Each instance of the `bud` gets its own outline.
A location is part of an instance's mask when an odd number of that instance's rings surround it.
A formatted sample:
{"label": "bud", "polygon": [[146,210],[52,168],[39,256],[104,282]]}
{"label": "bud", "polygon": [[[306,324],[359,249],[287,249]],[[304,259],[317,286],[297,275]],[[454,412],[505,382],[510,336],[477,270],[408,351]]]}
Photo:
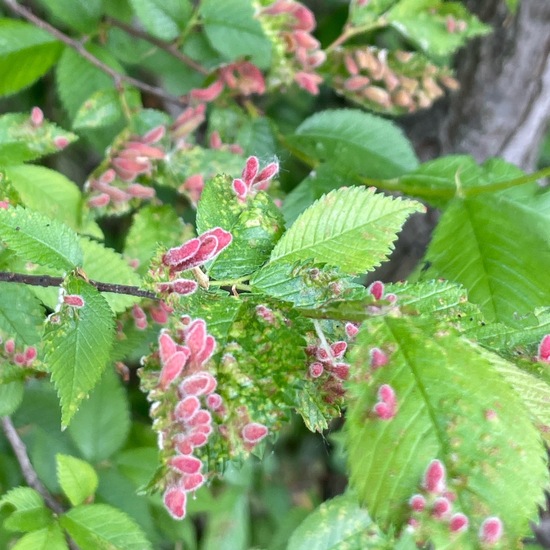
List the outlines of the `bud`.
{"label": "bud", "polygon": [[242,437],[245,442],[251,444],[256,444],[266,437],[268,433],[267,427],[259,423],[252,422],[244,426],[241,432]]}

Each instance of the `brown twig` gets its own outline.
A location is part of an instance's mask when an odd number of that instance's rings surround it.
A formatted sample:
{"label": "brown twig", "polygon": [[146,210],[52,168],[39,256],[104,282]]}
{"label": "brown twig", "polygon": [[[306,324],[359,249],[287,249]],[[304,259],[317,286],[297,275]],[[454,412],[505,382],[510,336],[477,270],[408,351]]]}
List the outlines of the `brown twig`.
{"label": "brown twig", "polygon": [[74,50],[93,65],[113,78],[116,87],[119,88],[121,83],[127,83],[145,92],[169,102],[181,105],[186,103],[185,97],[179,97],[168,93],[159,87],[153,86],[134,78],[120,73],[101,61],[92,54],[84,47],[83,43],[68,36],[42,19],[35,15],[28,9],[20,4],[15,0],[2,0],[4,5],[13,12],[19,15],[39,28],[47,32]]}
{"label": "brown twig", "polygon": [[[12,449],[17,460],[24,478],[28,486],[37,491],[42,497],[46,505],[57,515],[62,515],[65,511],[63,507],[48,490],[40,480],[37,473],[32,464],[28,455],[26,447],[19,435],[9,415],[0,418],[2,429]],[[68,536],[66,537],[70,550],[79,550],[78,545]]]}
{"label": "brown twig", "polygon": [[143,39],[165,51],[180,61],[201,74],[208,75],[209,71],[191,58],[179,50],[176,45],[156,38],[145,32],[130,25],[111,17],[108,16],[104,18],[106,23],[119,28],[132,36]]}
{"label": "brown twig", "polygon": [[[0,282],[22,283],[34,286],[40,286],[44,287],[59,286],[63,283],[64,279],[61,277],[57,277],[46,275],[32,275],[9,272],[0,272]],[[101,282],[90,280],[88,282],[100,292],[108,292],[158,300],[156,294],[150,291],[144,290],[134,286]]]}

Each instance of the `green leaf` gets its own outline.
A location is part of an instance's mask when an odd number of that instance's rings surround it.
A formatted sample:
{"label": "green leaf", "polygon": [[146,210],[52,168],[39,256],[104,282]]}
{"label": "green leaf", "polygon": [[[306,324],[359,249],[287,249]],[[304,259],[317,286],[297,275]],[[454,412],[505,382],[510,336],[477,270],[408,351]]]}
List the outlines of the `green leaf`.
{"label": "green leaf", "polygon": [[453,200],[441,218],[426,254],[426,259],[430,266],[425,275],[431,278],[441,277],[462,284],[468,291],[469,300],[478,305],[488,321],[500,321],[506,324],[517,324],[520,316],[530,312],[535,308],[547,305],[550,301],[550,289],[540,274],[550,271],[550,253],[547,232],[542,228],[548,225],[550,218],[550,193],[541,192],[535,187],[527,186],[492,195]]}
{"label": "green leaf", "polygon": [[202,550],[246,550],[250,548],[248,540],[251,522],[247,496],[243,488],[237,487],[225,492],[221,498],[219,507],[210,514],[210,520],[205,535]]}
{"label": "green leaf", "polygon": [[84,34],[90,34],[96,28],[103,13],[103,0],[39,0],[39,3],[58,21]]}
{"label": "green leaf", "polygon": [[158,245],[169,247],[177,246],[192,237],[190,231],[170,205],[149,205],[142,208],[134,215],[131,226],[127,235],[124,250],[124,254],[127,258],[139,260],[138,274],[144,275],[149,270],[149,263],[156,252]]}
{"label": "green leaf", "polygon": [[63,222],[76,231],[80,228],[82,216],[82,195],[77,185],[62,174],[58,172],[42,166],[28,165],[6,167],[5,173],[19,194],[22,201],[26,207],[41,213],[51,218]]}
{"label": "green leaf", "polygon": [[43,309],[40,303],[32,291],[28,286],[21,284],[16,284],[5,282],[0,282],[0,332],[2,332],[4,337],[13,337],[18,344],[31,345],[35,344],[40,341],[41,333],[41,328],[44,316]]}
{"label": "green leaf", "polygon": [[30,85],[47,72],[58,59],[63,49],[63,45],[50,34],[32,24],[11,19],[0,19],[0,35],[2,39],[0,43],[0,73],[3,77],[0,81],[0,96],[13,94]]}
{"label": "green leaf", "polygon": [[207,183],[202,193],[197,212],[197,230],[199,234],[218,226],[230,232],[233,237],[232,243],[208,266],[208,273],[216,279],[235,278],[252,273],[268,259],[275,243],[282,234],[284,223],[281,213],[267,193],[261,192],[245,202],[239,201],[231,186],[231,178],[227,176],[218,176]]}
{"label": "green leaf", "polygon": [[59,318],[58,324],[50,322],[46,329],[44,341],[45,351],[45,362],[49,369],[60,399],[62,412],[62,427],[66,427],[73,417],[82,401],[97,383],[107,363],[114,336],[114,325],[113,314],[107,302],[95,288],[81,279],[69,277],[65,285],[66,294],[81,296],[86,304],[81,309],[65,305],[58,314]]}
{"label": "green leaf", "polygon": [[52,517],[52,513],[45,505],[41,495],[36,490],[26,487],[16,487],[4,495],[0,500],[0,508],[10,505],[14,509],[9,516],[4,522],[4,527],[11,531],[21,531],[25,532],[43,528],[51,522]]}
{"label": "green leaf", "polygon": [[502,376],[514,389],[518,394],[522,401],[529,411],[535,424],[548,444],[550,443],[550,408],[547,403],[550,403],[550,384],[547,377],[546,381],[535,375],[519,368],[510,362],[502,359],[497,359],[493,357],[493,363],[498,371]]}
{"label": "green leaf", "polygon": [[[491,28],[481,22],[463,5],[458,2],[443,2],[436,0],[401,0],[390,11],[387,15],[388,20],[393,27],[414,44],[428,54],[438,58],[447,57],[464,45],[469,39],[491,32]],[[449,30],[448,23],[451,18],[455,25],[453,32]]]}
{"label": "green leaf", "polygon": [[76,506],[81,504],[87,499],[94,495],[98,485],[98,477],[93,467],[88,463],[82,460],[68,455],[56,454],[57,472],[57,476],[59,484],[63,492],[67,497],[72,505]]}
{"label": "green leaf", "polygon": [[[412,514],[407,500],[414,494],[423,492],[422,477],[430,461],[438,458],[447,469],[447,489],[456,494],[452,511],[467,514],[471,527],[456,539],[461,549],[478,548],[478,531],[481,523],[487,516],[498,516],[504,523],[503,547],[512,548],[527,534],[529,519],[536,518],[537,506],[542,500],[542,489],[548,482],[544,447],[520,399],[498,372],[499,359],[454,334],[447,326],[442,327],[410,318],[371,318],[358,335],[352,358],[355,374],[349,384],[348,398],[347,441],[352,486],[383,530],[391,526],[399,530]],[[373,411],[381,384],[389,384],[395,392],[397,405],[396,414],[391,420],[379,419]],[[448,528],[432,517],[429,508],[420,516],[424,534],[438,549],[448,543]],[[375,345],[389,355],[389,364],[373,371],[370,367],[370,351]],[[528,485],[533,491],[524,491]]]}
{"label": "green leaf", "polygon": [[290,227],[302,212],[317,200],[326,194],[333,190],[349,185],[352,178],[347,178],[342,175],[340,171],[335,170],[330,164],[321,164],[294,188],[285,198],[283,202],[282,210],[287,227]]}
{"label": "green leaf", "polygon": [[341,167],[348,172],[353,172],[366,177],[384,179],[398,177],[417,168],[418,162],[410,143],[396,126],[388,120],[358,110],[348,109],[325,110],[308,118],[299,126],[294,134],[286,138],[289,144],[302,153],[320,162],[330,163],[335,170]]}
{"label": "green leaf", "polygon": [[76,135],[63,130],[51,122],[43,121],[41,125],[37,127],[31,124],[30,114],[20,113],[8,113],[0,117],[0,165],[7,166],[37,159],[46,155],[58,152],[60,148],[55,144],[57,139],[62,138],[70,144],[77,139]]}
{"label": "green leaf", "polygon": [[83,103],[79,108],[74,118],[73,125],[74,129],[88,129],[99,128],[112,125],[124,118],[124,109],[135,109],[141,107],[141,102],[139,94],[135,88],[126,88],[122,91],[110,88],[95,91]]}
{"label": "green leaf", "polygon": [[254,8],[248,0],[226,0],[222,2],[215,0],[204,0],[200,6],[200,13],[206,35],[212,47],[220,53],[228,61],[234,61],[245,56],[261,69],[267,69],[271,62],[271,42],[266,36],[259,21],[255,17]]}
{"label": "green leaf", "polygon": [[[63,53],[56,68],[58,95],[71,120],[73,120],[81,106],[94,92],[110,88],[114,90],[115,86],[113,79],[105,73],[94,66],[68,47]],[[125,73],[124,69],[108,51],[94,44],[88,43],[86,49],[101,61],[105,63],[121,74]]]}
{"label": "green leaf", "polygon": [[170,41],[176,39],[191,15],[192,11],[192,4],[187,0],[130,0],[130,4],[146,30],[152,35],[163,40]]}
{"label": "green leaf", "polygon": [[62,530],[57,523],[52,523],[47,527],[24,535],[12,548],[12,550],[69,550],[69,549]]}
{"label": "green leaf", "polygon": [[311,513],[307,517],[293,533],[288,543],[287,550],[336,550],[344,547],[349,550],[359,550],[368,549],[377,550],[385,546],[384,536],[372,521],[367,511],[359,506],[357,498],[351,495],[341,495],[323,503]]}
{"label": "green leaf", "polygon": [[60,518],[60,523],[68,532],[82,550],[148,550],[153,548],[147,539],[139,526],[127,515],[116,508],[103,504],[94,504],[92,505],[80,505],[70,510]]}
{"label": "green leaf", "polygon": [[354,284],[347,278],[343,278],[342,274],[336,269],[314,264],[310,262],[297,262],[293,264],[278,261],[266,265],[256,272],[250,280],[253,291],[263,293],[281,300],[293,303],[296,307],[305,308],[313,308],[337,296],[342,299],[350,296],[348,290],[365,289],[362,285]]}
{"label": "green leaf", "polygon": [[0,210],[0,240],[4,241],[9,248],[13,250],[24,259],[38,264],[61,269],[71,269],[82,264],[82,252],[79,245],[77,235],[66,225],[56,220],[47,217],[37,212],[18,207]]}
{"label": "green leaf", "polygon": [[496,184],[519,180],[524,174],[519,168],[501,159],[490,159],[481,165],[478,165],[474,158],[468,155],[450,155],[424,163],[416,170],[399,178],[399,185],[394,189],[427,201],[435,206],[441,207],[445,205],[456,196],[479,194],[487,187],[487,192],[494,188]]}
{"label": "green leaf", "polygon": [[519,0],[505,0],[505,2],[508,8],[512,14],[515,14],[519,5]]}
{"label": "green leaf", "polygon": [[[90,279],[108,283],[136,286],[140,286],[141,282],[141,278],[120,254],[98,242],[82,237],[80,237],[80,243],[84,256],[82,264],[84,270],[86,274]],[[111,309],[117,313],[123,311],[137,302],[139,298],[127,295],[105,292],[102,296],[107,302]]]}
{"label": "green leaf", "polygon": [[22,401],[24,392],[24,385],[23,381],[18,380],[8,383],[0,383],[0,417],[10,415],[16,411]]}
{"label": "green leaf", "polygon": [[113,369],[108,368],[105,372],[101,380],[91,393],[88,399],[81,404],[80,408],[73,418],[68,431],[71,438],[82,455],[87,460],[94,463],[98,463],[109,458],[125,444],[130,428],[130,415],[127,395]]}
{"label": "green leaf", "polygon": [[414,212],[424,210],[421,204],[411,201],[391,198],[375,193],[372,188],[368,189],[353,187],[336,190],[321,198],[303,213],[277,243],[271,254],[270,262],[280,261],[291,262],[301,259],[311,259],[338,267],[348,274],[360,273],[371,270],[385,260],[393,248],[393,242],[407,217]]}

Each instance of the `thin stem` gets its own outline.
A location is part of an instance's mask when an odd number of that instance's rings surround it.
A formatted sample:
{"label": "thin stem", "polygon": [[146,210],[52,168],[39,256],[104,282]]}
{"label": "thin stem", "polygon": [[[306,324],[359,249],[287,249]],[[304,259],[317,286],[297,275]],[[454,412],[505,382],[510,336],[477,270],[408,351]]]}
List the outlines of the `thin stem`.
{"label": "thin stem", "polygon": [[363,25],[359,26],[346,26],[342,34],[333,41],[325,50],[327,55],[351,38],[357,35],[361,34],[380,28],[387,26],[387,22],[383,19],[379,18],[376,22]]}
{"label": "thin stem", "polygon": [[179,105],[186,103],[186,98],[174,96],[166,92],[162,88],[150,85],[144,82],[129,76],[120,73],[101,61],[92,54],[84,47],[83,43],[70,37],[32,13],[29,9],[21,5],[15,0],[2,0],[4,5],[13,12],[19,15],[39,28],[47,32],[71,48],[97,68],[112,77],[117,89],[123,81],[151,95]]}
{"label": "thin stem", "polygon": [[333,364],[335,361],[331,348],[327,341],[319,321],[314,319],[313,322],[314,327],[321,344],[321,346],[325,351]]}
{"label": "thin stem", "polygon": [[[55,277],[47,275],[32,275],[9,272],[0,272],[0,282],[22,283],[34,286],[42,286],[44,287],[59,286],[65,281],[62,277]],[[150,291],[144,290],[134,286],[109,283],[88,280],[89,284],[95,287],[99,292],[108,292],[118,294],[122,294],[151,299],[155,300],[159,299],[156,294]]]}
{"label": "thin stem", "polygon": [[111,17],[106,17],[105,22],[111,25],[119,28],[132,36],[143,39],[168,53],[191,68],[200,73],[205,75],[209,74],[209,71],[179,50],[176,44],[163,41],[152,36],[147,33],[128,24]]}
{"label": "thin stem", "polygon": [[25,445],[14,426],[10,417],[6,416],[1,418],[2,429],[13,450],[15,456],[20,466],[24,478],[28,486],[36,490],[43,498],[48,507],[58,515],[62,514],[64,510],[60,503],[54,498],[40,480],[30,461]]}

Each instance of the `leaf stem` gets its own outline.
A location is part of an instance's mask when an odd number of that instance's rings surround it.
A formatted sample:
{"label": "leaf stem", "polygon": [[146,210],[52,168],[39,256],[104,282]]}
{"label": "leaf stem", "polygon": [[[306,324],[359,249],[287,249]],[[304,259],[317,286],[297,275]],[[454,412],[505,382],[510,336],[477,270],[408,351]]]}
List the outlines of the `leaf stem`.
{"label": "leaf stem", "polygon": [[358,35],[387,26],[387,22],[383,19],[379,19],[373,23],[358,26],[354,26],[346,25],[342,34],[331,43],[325,50],[327,55],[351,38]]}
{"label": "leaf stem", "polygon": [[74,50],[81,56],[97,68],[112,77],[117,89],[122,81],[129,84],[149,94],[162,99],[168,102],[181,105],[186,103],[186,98],[172,95],[164,91],[162,88],[151,85],[132,77],[120,73],[101,61],[87,50],[82,42],[74,39],[65,34],[42,19],[35,15],[28,9],[20,4],[15,0],[2,0],[4,5],[9,9],[22,17],[39,28],[47,32]]}
{"label": "leaf stem", "polygon": [[[21,283],[36,286],[48,287],[59,286],[64,282],[64,277],[57,277],[46,275],[32,275],[9,272],[0,272],[0,282]],[[156,300],[159,299],[155,293],[150,291],[144,290],[134,286],[102,282],[90,280],[88,282],[100,292],[108,292],[118,294],[122,294]]]}
{"label": "leaf stem", "polygon": [[189,67],[198,72],[205,75],[209,74],[209,71],[191,58],[180,51],[175,43],[170,43],[156,38],[143,31],[132,26],[117,19],[107,16],[104,20],[107,24],[119,28],[128,34],[137,38],[140,38],[165,51]]}

